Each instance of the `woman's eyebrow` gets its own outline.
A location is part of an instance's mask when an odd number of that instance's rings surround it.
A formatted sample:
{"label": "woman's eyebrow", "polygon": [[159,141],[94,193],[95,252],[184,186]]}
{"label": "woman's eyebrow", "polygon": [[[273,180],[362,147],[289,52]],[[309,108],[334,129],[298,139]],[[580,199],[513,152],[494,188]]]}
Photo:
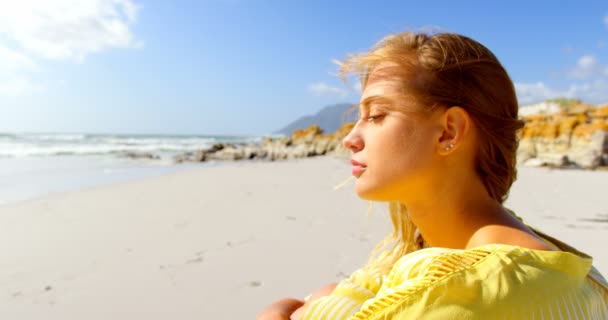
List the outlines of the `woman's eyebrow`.
{"label": "woman's eyebrow", "polygon": [[383,96],[377,95],[372,95],[367,97],[360,102],[359,107],[361,109],[368,109],[371,103],[374,102],[389,103],[392,101],[391,100]]}

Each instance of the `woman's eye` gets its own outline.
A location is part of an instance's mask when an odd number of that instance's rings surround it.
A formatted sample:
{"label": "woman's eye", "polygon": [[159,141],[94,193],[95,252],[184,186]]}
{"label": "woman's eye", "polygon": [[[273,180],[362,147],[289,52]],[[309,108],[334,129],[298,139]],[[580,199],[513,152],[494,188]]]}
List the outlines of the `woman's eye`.
{"label": "woman's eye", "polygon": [[380,114],[377,115],[371,115],[365,118],[365,120],[369,122],[373,122],[381,118],[382,117],[384,116]]}

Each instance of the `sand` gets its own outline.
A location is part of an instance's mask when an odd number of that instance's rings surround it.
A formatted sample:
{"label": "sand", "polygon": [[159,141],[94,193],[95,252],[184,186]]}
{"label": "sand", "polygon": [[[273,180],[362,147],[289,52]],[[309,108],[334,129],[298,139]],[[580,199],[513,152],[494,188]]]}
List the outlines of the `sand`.
{"label": "sand", "polygon": [[[350,176],[347,160],[329,157],[322,157],[284,162],[262,163],[233,163],[185,171],[102,187],[54,195],[0,207],[0,319],[252,319],[266,305],[282,297],[302,297],[326,283],[340,280],[364,263],[370,250],[390,229],[384,205],[375,204],[368,217],[368,203],[357,198],[352,189],[352,183],[336,191],[332,188]],[[608,172],[562,171],[539,168],[522,168],[507,204],[530,223],[594,256],[596,267],[605,274],[608,269],[608,253],[602,247],[608,233]]]}

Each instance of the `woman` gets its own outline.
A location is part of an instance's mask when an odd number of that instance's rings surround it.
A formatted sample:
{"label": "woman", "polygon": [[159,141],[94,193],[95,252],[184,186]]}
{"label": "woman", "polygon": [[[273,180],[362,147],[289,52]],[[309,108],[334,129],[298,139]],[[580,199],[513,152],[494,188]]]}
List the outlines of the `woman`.
{"label": "woman", "polygon": [[518,106],[513,84],[504,68],[489,50],[472,39],[456,34],[429,35],[407,32],[383,38],[369,53],[349,57],[341,66],[344,76],[351,72],[360,72],[363,90],[360,106],[360,119],[342,143],[353,152],[352,172],[356,179],[356,192],[363,199],[388,202],[395,231],[375,251],[368,264],[338,284],[326,285],[305,301],[285,299],[269,305],[257,319],[561,319],[608,319],[608,284],[592,265],[591,257],[530,227],[502,205],[516,176],[517,131],[524,125],[518,118]]}

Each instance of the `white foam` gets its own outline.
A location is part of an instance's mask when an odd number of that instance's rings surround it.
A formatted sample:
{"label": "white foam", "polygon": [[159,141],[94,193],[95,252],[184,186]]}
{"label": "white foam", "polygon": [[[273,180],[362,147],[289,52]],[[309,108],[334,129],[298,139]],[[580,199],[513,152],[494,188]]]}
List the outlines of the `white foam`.
{"label": "white foam", "polygon": [[129,136],[107,135],[65,134],[1,134],[0,139],[0,157],[11,158],[60,156],[73,155],[103,155],[114,156],[126,153],[151,153],[156,155],[160,153],[176,153],[191,152],[209,148],[216,143],[258,143],[262,141],[263,137],[218,137],[210,136],[206,137],[198,136]]}

